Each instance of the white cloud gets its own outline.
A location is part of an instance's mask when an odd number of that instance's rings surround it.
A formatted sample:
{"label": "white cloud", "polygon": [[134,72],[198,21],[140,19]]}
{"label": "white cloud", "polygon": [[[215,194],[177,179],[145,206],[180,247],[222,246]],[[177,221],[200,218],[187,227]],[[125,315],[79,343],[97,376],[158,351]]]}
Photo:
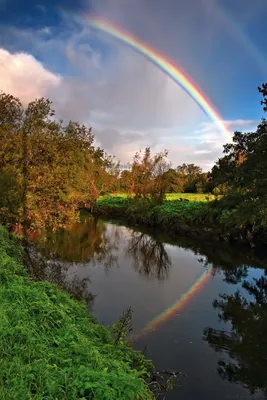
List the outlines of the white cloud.
{"label": "white cloud", "polygon": [[0,49],[0,90],[16,96],[20,98],[24,105],[38,97],[46,96],[51,89],[59,85],[60,81],[60,77],[45,69],[41,63],[36,60],[33,56],[23,53],[19,53],[13,54],[4,49]]}
{"label": "white cloud", "polygon": [[45,27],[39,30],[39,33],[44,35],[48,35],[51,34],[51,28],[47,26],[45,26]]}
{"label": "white cloud", "polygon": [[[247,119],[249,120],[243,119],[236,119],[234,120],[224,120],[222,121],[224,125],[225,125],[229,132],[236,130],[242,130],[240,131],[246,130],[253,129],[256,127],[259,122],[258,121]],[[200,129],[195,132],[201,133],[210,132],[218,129],[216,123],[214,122],[204,122],[203,124],[202,122]]]}

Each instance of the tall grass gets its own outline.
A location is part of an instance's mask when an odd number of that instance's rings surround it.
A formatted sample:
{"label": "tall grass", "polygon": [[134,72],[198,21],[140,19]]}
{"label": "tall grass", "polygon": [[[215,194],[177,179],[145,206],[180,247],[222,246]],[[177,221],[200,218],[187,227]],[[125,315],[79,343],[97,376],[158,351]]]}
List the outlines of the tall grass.
{"label": "tall grass", "polygon": [[72,299],[64,292],[55,286],[47,282],[34,282],[28,275],[22,263],[22,257],[23,251],[19,244],[10,239],[6,230],[0,226],[0,357],[1,361],[0,374],[0,400],[12,400],[17,399],[26,400],[87,399],[108,400],[153,399],[146,383],[151,367],[151,363],[145,360],[142,354],[132,349],[122,340],[115,343],[112,332],[100,325],[96,321],[88,312],[85,306]]}

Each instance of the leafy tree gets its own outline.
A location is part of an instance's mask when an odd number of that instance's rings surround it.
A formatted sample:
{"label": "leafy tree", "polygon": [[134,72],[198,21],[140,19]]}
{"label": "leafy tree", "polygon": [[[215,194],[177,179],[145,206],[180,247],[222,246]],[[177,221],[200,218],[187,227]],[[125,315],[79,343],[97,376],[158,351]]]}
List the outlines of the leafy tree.
{"label": "leafy tree", "polygon": [[218,186],[223,185],[229,187],[227,189],[235,187],[238,183],[238,176],[241,164],[245,161],[248,151],[248,141],[251,134],[247,133],[246,134],[236,131],[233,137],[233,143],[228,144],[224,145],[224,151],[223,151],[226,155],[218,160],[215,165],[212,169],[212,177],[214,185]]}
{"label": "leafy tree", "polygon": [[198,192],[205,191],[205,186],[204,184],[205,176],[202,172],[202,169],[194,164],[187,164],[183,163],[183,164],[177,167],[176,170],[179,178],[183,185],[183,192],[187,192],[192,193]]}
{"label": "leafy tree", "polygon": [[12,222],[16,221],[32,229],[49,225],[55,228],[66,226],[77,218],[77,212],[79,204],[95,202],[104,184],[106,189],[111,182],[110,178],[113,165],[112,160],[104,154],[102,149],[93,147],[94,137],[92,133],[92,129],[73,121],[64,126],[62,121],[56,121],[51,101],[43,98],[33,101],[24,109],[19,99],[1,92],[0,97],[0,189],[2,194],[0,202],[0,218],[2,222]]}
{"label": "leafy tree", "polygon": [[[267,194],[267,178],[266,174],[267,160],[267,121],[263,118],[255,132],[242,133],[240,132],[235,132],[233,138],[233,142],[224,146],[224,150],[225,156],[218,160],[212,171],[213,178],[216,184],[227,184],[230,192],[235,192],[246,198],[257,199]],[[264,96],[261,102],[264,106],[264,110],[266,113],[267,95],[266,83],[258,90]]]}
{"label": "leafy tree", "polygon": [[120,175],[120,189],[125,192],[129,194],[133,193],[134,184],[132,172],[126,169],[122,171]]}
{"label": "leafy tree", "polygon": [[171,168],[169,170],[164,173],[164,178],[166,181],[168,185],[167,192],[170,193],[176,193],[183,192],[183,182],[180,178],[175,169]]}
{"label": "leafy tree", "polygon": [[165,198],[166,193],[168,188],[168,183],[166,179],[164,174],[169,170],[170,164],[166,160],[168,153],[167,151],[155,154],[154,156],[151,155],[151,151],[149,147],[145,149],[143,155],[141,151],[136,153],[133,160],[131,172],[131,177],[133,184],[133,191],[136,198],[142,198],[146,200],[149,200],[157,204],[161,204]]}
{"label": "leafy tree", "polygon": [[21,168],[22,162],[22,138],[20,129],[23,119],[23,111],[22,106],[18,98],[2,93],[0,93],[0,194],[0,219],[2,222],[6,222],[10,221],[15,222],[21,205],[22,191],[21,192],[22,182],[22,172]]}
{"label": "leafy tree", "polygon": [[187,164],[183,163],[183,164],[177,167],[176,170],[179,174],[194,176],[196,176],[202,173],[202,171],[200,167],[195,165],[196,164]]}

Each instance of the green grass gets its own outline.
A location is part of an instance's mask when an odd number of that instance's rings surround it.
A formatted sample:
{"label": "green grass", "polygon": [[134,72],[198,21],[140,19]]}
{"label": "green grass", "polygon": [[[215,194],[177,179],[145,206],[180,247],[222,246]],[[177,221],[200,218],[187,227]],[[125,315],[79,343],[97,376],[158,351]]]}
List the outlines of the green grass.
{"label": "green grass", "polygon": [[138,200],[119,195],[115,196],[104,196],[97,201],[97,205],[95,212],[101,215],[109,217],[121,217],[151,226],[160,226],[164,229],[177,224],[191,224],[197,222],[201,217],[207,208],[207,199],[202,195],[194,194],[184,195],[182,199],[187,199],[190,201],[180,201],[181,194],[169,194],[167,198],[162,205],[154,206],[153,207],[147,202],[141,199]]}
{"label": "green grass", "polygon": [[[169,193],[165,196],[167,200],[179,200],[180,198],[185,199],[187,199],[191,201],[207,201],[207,199],[212,200],[215,198],[214,195],[210,194],[200,193]],[[121,192],[115,192],[117,193],[112,193],[108,196],[111,197],[117,197],[124,198],[133,197]],[[100,199],[106,198],[107,196],[102,196],[101,195]]]}
{"label": "green grass", "polygon": [[10,239],[6,230],[0,226],[0,357],[1,361],[0,376],[0,400],[31,400],[87,399],[108,400],[153,399],[145,380],[149,377],[148,370],[153,366],[138,352],[133,350],[122,340],[115,344],[111,331],[97,323],[93,317],[89,315],[85,305],[72,299],[63,291],[48,282],[35,282],[31,279],[22,263],[22,249],[16,241]]}
{"label": "green grass", "polygon": [[184,199],[188,199],[190,201],[199,201],[203,202],[204,201],[213,200],[214,198],[214,196],[210,194],[200,193],[170,193],[166,195],[166,199],[169,200],[179,200],[180,198]]}

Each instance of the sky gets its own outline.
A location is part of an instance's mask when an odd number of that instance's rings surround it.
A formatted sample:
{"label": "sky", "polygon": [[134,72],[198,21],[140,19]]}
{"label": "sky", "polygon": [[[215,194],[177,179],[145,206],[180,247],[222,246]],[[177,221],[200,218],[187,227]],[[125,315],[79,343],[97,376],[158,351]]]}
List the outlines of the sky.
{"label": "sky", "polygon": [[194,81],[216,109],[230,132],[237,130],[248,131],[254,130],[263,115],[257,87],[267,80],[267,46],[262,27],[266,25],[267,1],[260,0],[132,0],[0,0],[0,90],[18,96],[25,107],[30,101],[42,96],[50,98],[59,118],[76,120],[93,128],[96,143],[123,163],[131,160],[136,151],[150,146],[153,152],[169,150],[169,157],[174,168],[184,162],[198,164],[207,172],[222,154],[223,146],[227,141],[218,128],[205,114],[192,98],[174,81],[145,57],[111,36],[90,26],[90,16],[96,15],[127,31],[170,60]]}

